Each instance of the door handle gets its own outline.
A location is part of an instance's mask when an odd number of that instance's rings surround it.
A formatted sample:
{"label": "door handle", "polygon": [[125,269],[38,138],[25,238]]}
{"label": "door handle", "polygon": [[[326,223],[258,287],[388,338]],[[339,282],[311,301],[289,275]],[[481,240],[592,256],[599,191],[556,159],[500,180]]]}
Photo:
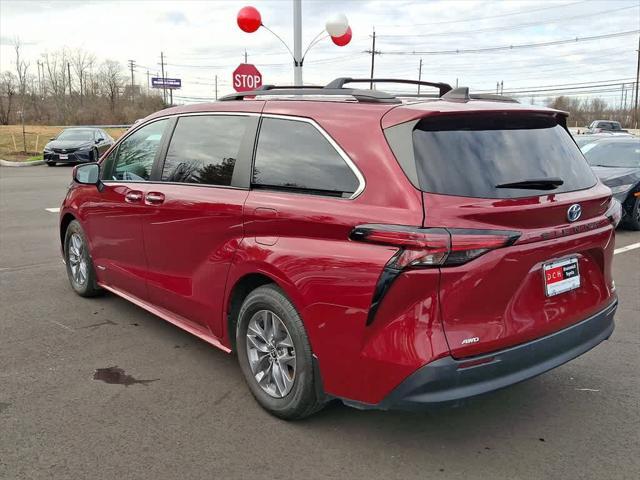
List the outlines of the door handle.
{"label": "door handle", "polygon": [[134,203],[138,202],[142,199],[143,195],[141,191],[131,190],[126,193],[125,197],[125,201],[129,203]]}
{"label": "door handle", "polygon": [[145,199],[146,203],[151,204],[160,204],[164,202],[165,197],[162,193],[156,192],[150,192],[146,194]]}

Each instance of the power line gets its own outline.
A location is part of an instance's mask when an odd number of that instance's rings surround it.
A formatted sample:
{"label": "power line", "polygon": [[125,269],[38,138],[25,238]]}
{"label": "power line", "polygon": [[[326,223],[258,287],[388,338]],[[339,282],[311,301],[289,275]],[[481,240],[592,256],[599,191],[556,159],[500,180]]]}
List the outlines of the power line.
{"label": "power line", "polygon": [[468,30],[452,32],[443,32],[412,34],[382,34],[377,36],[383,38],[396,38],[419,37],[454,36],[458,36],[468,34],[482,33],[498,31],[513,30],[535,26],[564,22],[570,20],[585,18],[607,14],[630,9],[640,8],[640,5],[633,5],[614,9],[604,10],[593,13],[584,14],[560,18],[519,24],[508,26],[491,27],[473,30]]}
{"label": "power line", "polygon": [[541,7],[536,9],[532,9],[524,11],[512,12],[482,17],[478,17],[474,16],[471,18],[456,20],[445,21],[417,24],[405,25],[407,24],[383,24],[378,26],[404,27],[411,26],[425,26],[449,24],[455,23],[476,22],[485,20],[517,15],[526,14],[540,11],[573,6],[588,2],[586,0],[576,2],[546,7]]}
{"label": "power line", "polygon": [[570,39],[561,40],[537,43],[533,43],[514,45],[510,45],[490,47],[474,49],[462,49],[434,51],[383,51],[382,54],[393,55],[439,55],[448,54],[475,53],[510,50],[558,45],[566,44],[584,41],[589,41],[610,38],[620,37],[640,33],[640,30],[633,30],[629,31],[619,32],[593,36],[577,37]]}
{"label": "power line", "polygon": [[560,84],[546,85],[541,85],[533,87],[519,87],[519,89],[526,89],[530,88],[534,89],[539,88],[546,88],[551,87],[549,88],[568,86],[591,85],[598,83],[619,82],[617,83],[626,81],[633,80],[633,77],[629,77],[627,78],[623,78],[603,80],[596,81],[582,82],[576,82]]}
{"label": "power line", "polygon": [[[535,72],[546,71],[558,71],[563,69],[558,68],[546,69],[539,69],[536,67],[541,67],[564,66],[574,71],[576,68],[575,64],[571,64],[569,60],[558,62],[527,63],[524,65],[513,65],[514,59],[508,58],[504,58],[491,63],[490,65],[480,64],[478,62],[466,63],[456,63],[457,59],[453,59],[453,62],[448,62],[428,65],[433,70],[446,71],[460,69],[465,69],[461,73],[485,72],[488,69],[495,69],[498,62],[503,61],[507,63],[503,68],[509,69],[504,73],[508,74],[516,71],[536,69]],[[596,66],[612,64],[621,64],[621,59],[613,59],[618,55],[630,54],[634,50],[622,51],[619,49],[614,49],[616,54],[599,55],[595,56],[586,56],[579,61],[584,62],[590,62],[596,59],[603,58],[607,58],[611,61],[601,62],[597,62]],[[407,74],[414,71],[413,62],[411,62],[399,69],[390,70],[396,74]]]}
{"label": "power line", "polygon": [[586,88],[608,87],[619,86],[623,85],[623,83],[610,83],[606,84],[592,84],[577,86],[569,87],[547,88],[536,89],[535,87],[532,89],[524,89],[508,90],[504,93],[511,94],[525,94],[534,93],[551,92],[560,91],[583,90]]}
{"label": "power line", "polygon": [[[581,82],[564,84],[546,85],[527,87],[516,87],[505,90],[505,93],[524,93],[540,91],[540,92],[547,91],[560,90],[579,89],[583,88],[613,85],[623,85],[635,79],[632,77],[616,79],[585,82]],[[493,89],[479,89],[478,93],[491,93]]]}

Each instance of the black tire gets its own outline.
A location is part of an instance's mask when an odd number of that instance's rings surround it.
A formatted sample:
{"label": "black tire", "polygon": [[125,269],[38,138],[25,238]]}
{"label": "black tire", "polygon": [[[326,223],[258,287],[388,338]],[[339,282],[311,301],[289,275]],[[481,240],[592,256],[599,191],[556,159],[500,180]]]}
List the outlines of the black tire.
{"label": "black tire", "polygon": [[[311,349],[303,323],[295,308],[283,292],[275,285],[269,284],[257,288],[246,297],[239,312],[236,331],[236,343],[238,359],[243,374],[251,392],[261,406],[274,416],[288,420],[293,420],[305,418],[320,410],[323,406],[321,390],[321,381],[315,367]],[[268,310],[276,314],[285,326],[293,342],[295,353],[295,377],[290,391],[281,398],[276,398],[268,394],[258,383],[251,369],[247,351],[247,333],[250,320],[259,311]]]}
{"label": "black tire", "polygon": [[56,166],[56,163],[55,162],[51,162],[47,161],[48,162],[45,162],[47,166],[51,167]]}
{"label": "black tire", "polygon": [[[65,233],[64,246],[64,254],[67,273],[71,286],[76,293],[83,297],[93,297],[100,294],[104,291],[98,286],[94,266],[89,251],[88,244],[86,237],[80,224],[77,220],[73,220],[69,225]],[[84,267],[85,274],[80,276],[74,273],[73,264],[80,268],[80,261],[84,262],[85,268]],[[79,252],[79,255],[75,255],[73,251],[78,251],[76,246],[71,245],[76,237],[81,243],[82,247]]]}
{"label": "black tire", "polygon": [[98,162],[99,158],[99,152],[97,148],[94,148],[92,153],[91,162]]}
{"label": "black tire", "polygon": [[630,208],[627,209],[624,221],[623,222],[623,226],[628,229],[637,231],[640,230],[640,197],[635,197],[629,200]]}

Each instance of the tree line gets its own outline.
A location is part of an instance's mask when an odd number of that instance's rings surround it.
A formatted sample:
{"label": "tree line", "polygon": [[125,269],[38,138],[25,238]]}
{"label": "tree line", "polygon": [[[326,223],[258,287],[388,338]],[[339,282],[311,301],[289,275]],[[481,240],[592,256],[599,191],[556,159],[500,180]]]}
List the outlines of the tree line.
{"label": "tree line", "polygon": [[148,89],[145,77],[143,88],[139,81],[132,87],[120,63],[109,59],[100,61],[92,54],[82,49],[71,50],[66,48],[51,52],[45,52],[34,62],[24,61],[20,41],[14,41],[15,69],[0,73],[0,125],[27,123],[25,124],[67,125],[129,124],[140,118],[165,107],[161,93]]}
{"label": "tree line", "polygon": [[[19,39],[14,41],[15,56],[14,71],[8,70],[0,74],[0,124],[92,125],[111,124],[129,124],[140,118],[165,107],[160,91],[150,90],[144,81],[144,88],[139,81],[132,87],[122,65],[118,62],[109,59],[100,61],[92,54],[82,49],[72,50],[65,48],[52,52],[44,52],[35,63],[23,60]],[[618,108],[600,98],[585,98],[560,96],[546,99],[545,104],[550,107],[570,112],[570,126],[583,127],[598,119],[619,120],[625,127],[632,128],[635,123],[632,108]]]}
{"label": "tree line", "polygon": [[560,96],[548,99],[546,103],[549,107],[569,112],[569,126],[585,127],[595,120],[615,120],[620,122],[624,128],[634,128],[637,118],[634,122],[634,112],[633,108],[626,108],[610,104],[600,98],[585,98]]}

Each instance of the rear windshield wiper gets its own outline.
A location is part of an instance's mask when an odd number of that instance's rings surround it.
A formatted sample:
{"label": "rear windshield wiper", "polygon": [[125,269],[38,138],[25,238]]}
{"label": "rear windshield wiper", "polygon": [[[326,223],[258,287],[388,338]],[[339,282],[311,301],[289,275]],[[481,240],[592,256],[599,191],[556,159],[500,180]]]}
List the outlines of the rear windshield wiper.
{"label": "rear windshield wiper", "polygon": [[556,177],[554,178],[531,179],[513,182],[500,184],[496,185],[495,188],[505,188],[524,189],[547,190],[551,190],[555,189],[560,186],[564,183],[562,179]]}

